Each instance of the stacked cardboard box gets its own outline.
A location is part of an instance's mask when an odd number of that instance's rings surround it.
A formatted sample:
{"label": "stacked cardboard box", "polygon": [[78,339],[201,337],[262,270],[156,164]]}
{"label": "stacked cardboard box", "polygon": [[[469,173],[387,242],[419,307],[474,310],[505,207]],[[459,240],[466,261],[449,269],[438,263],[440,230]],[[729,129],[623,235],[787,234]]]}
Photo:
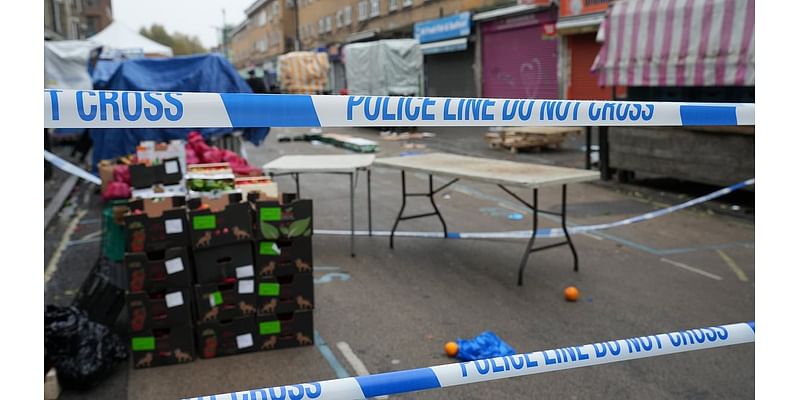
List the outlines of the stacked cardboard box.
{"label": "stacked cardboard box", "polygon": [[292,194],[284,194],[281,202],[275,199],[261,199],[251,194],[250,199],[254,206],[256,221],[255,264],[257,268],[258,296],[257,300],[259,337],[257,341],[260,349],[266,350],[313,344],[313,319],[312,312],[314,305],[313,263],[312,250],[313,214],[312,200],[298,199]]}
{"label": "stacked cardboard box", "polygon": [[252,251],[252,213],[250,205],[242,200],[241,193],[230,193],[216,198],[205,196],[189,200],[190,239],[196,265],[196,282],[194,289],[196,308],[195,334],[202,357],[206,358],[248,352],[255,349],[255,321],[257,301],[255,274]]}
{"label": "stacked cardboard box", "polygon": [[195,351],[192,323],[192,297],[191,292],[192,266],[187,249],[189,237],[186,218],[185,197],[177,196],[149,199],[132,200],[129,204],[130,211],[125,217],[126,245],[124,265],[128,278],[128,293],[126,297],[134,367],[141,368],[194,361]]}

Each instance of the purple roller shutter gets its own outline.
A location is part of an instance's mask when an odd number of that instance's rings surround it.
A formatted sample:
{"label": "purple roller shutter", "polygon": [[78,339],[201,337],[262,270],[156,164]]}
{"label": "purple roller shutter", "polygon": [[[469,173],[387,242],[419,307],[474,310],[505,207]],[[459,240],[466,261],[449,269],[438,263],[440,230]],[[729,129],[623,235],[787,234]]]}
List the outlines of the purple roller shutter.
{"label": "purple roller shutter", "polygon": [[556,15],[554,11],[548,11],[483,23],[481,27],[482,57],[482,97],[509,98],[558,98],[557,63],[557,42],[554,37],[545,36],[544,24],[554,24]]}

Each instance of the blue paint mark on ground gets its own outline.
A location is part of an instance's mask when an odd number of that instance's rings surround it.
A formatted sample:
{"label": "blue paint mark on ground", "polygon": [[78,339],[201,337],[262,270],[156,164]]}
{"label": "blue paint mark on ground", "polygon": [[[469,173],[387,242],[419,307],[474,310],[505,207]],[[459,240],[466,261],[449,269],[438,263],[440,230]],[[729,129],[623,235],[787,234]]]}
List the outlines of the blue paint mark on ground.
{"label": "blue paint mark on ground", "polygon": [[315,330],[314,333],[314,339],[315,345],[322,355],[336,374],[336,378],[344,378],[351,377],[347,371],[338,360],[332,351],[327,344],[319,334],[319,332]]}

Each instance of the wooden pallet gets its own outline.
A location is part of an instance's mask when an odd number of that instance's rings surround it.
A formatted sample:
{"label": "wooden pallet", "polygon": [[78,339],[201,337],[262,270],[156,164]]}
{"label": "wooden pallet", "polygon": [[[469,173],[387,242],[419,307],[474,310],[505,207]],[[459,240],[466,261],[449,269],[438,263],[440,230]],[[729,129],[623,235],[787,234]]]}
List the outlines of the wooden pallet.
{"label": "wooden pallet", "polygon": [[489,132],[485,134],[485,139],[491,148],[503,148],[507,149],[512,153],[516,153],[520,150],[541,149],[546,147],[555,148],[559,148],[568,136],[574,134],[581,134],[584,129],[577,127],[509,127],[501,129],[499,132]]}

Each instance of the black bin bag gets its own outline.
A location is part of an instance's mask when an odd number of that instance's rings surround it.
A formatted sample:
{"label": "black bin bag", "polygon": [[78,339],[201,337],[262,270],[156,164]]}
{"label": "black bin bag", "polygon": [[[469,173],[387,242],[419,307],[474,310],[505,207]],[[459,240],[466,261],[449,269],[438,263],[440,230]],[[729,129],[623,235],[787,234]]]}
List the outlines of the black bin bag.
{"label": "black bin bag", "polygon": [[60,384],[66,388],[82,390],[87,389],[97,384],[109,375],[117,362],[124,360],[128,357],[127,349],[118,335],[104,325],[91,321],[85,312],[73,306],[64,308],[51,305],[47,305],[45,311],[45,347],[46,363],[52,363],[56,368]]}

